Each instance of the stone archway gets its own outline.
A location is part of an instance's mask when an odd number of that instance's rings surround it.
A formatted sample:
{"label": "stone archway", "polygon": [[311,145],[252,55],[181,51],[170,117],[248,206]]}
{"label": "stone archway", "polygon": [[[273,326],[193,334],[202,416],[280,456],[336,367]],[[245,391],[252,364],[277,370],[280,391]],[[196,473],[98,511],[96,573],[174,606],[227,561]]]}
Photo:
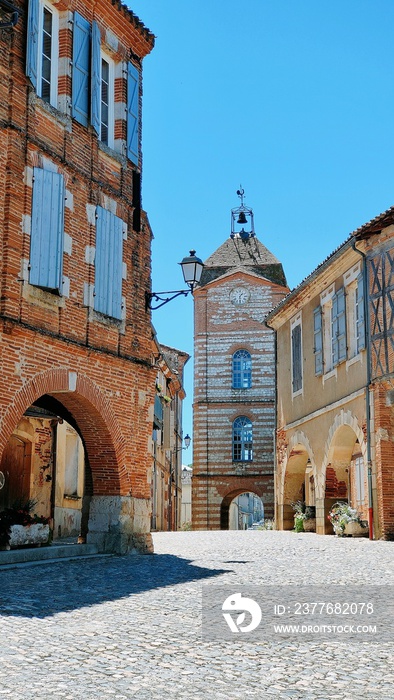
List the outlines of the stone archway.
{"label": "stone archway", "polygon": [[292,437],[289,443],[285,459],[282,464],[282,470],[277,477],[277,509],[278,529],[291,530],[294,526],[294,510],[291,504],[297,501],[303,501],[308,507],[315,507],[316,470],[311,446],[307,437],[302,431],[297,431]]}
{"label": "stone archway", "polygon": [[[325,446],[325,451],[322,469],[323,483],[319,487],[318,499],[320,504],[319,510],[324,512],[324,520],[321,525],[325,533],[332,533],[332,528],[327,518],[331,506],[337,501],[347,501],[357,508],[367,520],[368,514],[366,444],[363,431],[358,424],[357,418],[349,411],[341,410],[334,420],[330,428]],[[362,493],[358,493],[361,489]]]}
{"label": "stone archway", "polygon": [[130,474],[126,467],[126,451],[125,440],[109,403],[104,394],[93,381],[84,375],[64,369],[48,370],[49,371],[37,375],[18,392],[12,405],[6,413],[2,422],[0,434],[0,454],[3,454],[18,423],[27,409],[42,397],[51,397],[68,412],[77,426],[83,441],[91,470],[93,495],[91,500],[88,530],[88,542],[96,543],[100,551],[114,551],[122,553],[130,547],[133,540],[133,524],[135,505],[131,496]]}
{"label": "stone archway", "polygon": [[264,496],[266,495],[263,489],[261,489],[257,485],[253,485],[249,488],[234,488],[226,494],[222,501],[220,505],[220,530],[229,530],[229,520],[230,506],[234,499],[243,494],[248,493],[252,493],[259,497],[264,505]]}

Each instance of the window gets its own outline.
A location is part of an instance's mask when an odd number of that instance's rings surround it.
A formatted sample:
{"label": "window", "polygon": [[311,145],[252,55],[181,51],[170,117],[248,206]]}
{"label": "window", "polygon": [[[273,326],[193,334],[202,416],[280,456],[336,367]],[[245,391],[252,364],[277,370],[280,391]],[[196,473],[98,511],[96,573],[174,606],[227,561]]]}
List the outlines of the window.
{"label": "window", "polygon": [[333,284],[320,294],[321,311],[322,333],[322,340],[323,350],[322,354],[323,364],[323,371],[325,375],[333,370],[332,333],[332,314],[333,298],[335,295],[335,285]]}
{"label": "window", "polygon": [[97,206],[96,215],[96,238],[95,271],[94,310],[118,320],[122,319],[122,279],[123,257],[123,234],[124,224],[122,220],[111,212]]}
{"label": "window", "polygon": [[302,340],[301,319],[301,315],[299,314],[291,321],[291,351],[292,373],[292,389],[293,395],[295,395],[302,392],[302,385],[303,381],[302,370]]}
{"label": "window", "polygon": [[332,325],[331,337],[332,339],[332,366],[334,367],[341,362],[346,359],[347,350],[346,339],[346,320],[345,297],[345,291],[343,287],[332,297],[331,321]]}
{"label": "window", "polygon": [[252,461],[253,457],[252,447],[253,443],[253,438],[252,431],[253,433],[252,423],[249,418],[240,415],[233,423],[233,461]]}
{"label": "window", "polygon": [[43,100],[57,107],[58,60],[59,56],[58,27],[58,16],[56,10],[48,3],[37,0],[30,0],[28,14],[27,57],[26,72],[38,94]]}
{"label": "window", "polygon": [[239,389],[246,388],[251,388],[252,383],[251,372],[252,365],[250,352],[242,349],[235,352],[233,356],[233,388]]}
{"label": "window", "polygon": [[56,291],[61,292],[62,278],[62,264],[64,240],[64,212],[65,194],[64,179],[61,174],[34,167],[33,173],[32,214],[31,223],[30,246],[29,279],[30,284]]}
{"label": "window", "polygon": [[346,272],[344,276],[344,282],[346,290],[346,306],[347,326],[348,348],[348,358],[351,359],[357,356],[365,346],[364,302],[363,281],[363,276],[361,271],[360,273],[361,266],[359,263]]}
{"label": "window", "polygon": [[102,56],[101,61],[101,78],[100,101],[100,140],[105,144],[111,147],[114,145],[114,116],[113,112],[114,98],[114,79],[113,62],[109,58]]}

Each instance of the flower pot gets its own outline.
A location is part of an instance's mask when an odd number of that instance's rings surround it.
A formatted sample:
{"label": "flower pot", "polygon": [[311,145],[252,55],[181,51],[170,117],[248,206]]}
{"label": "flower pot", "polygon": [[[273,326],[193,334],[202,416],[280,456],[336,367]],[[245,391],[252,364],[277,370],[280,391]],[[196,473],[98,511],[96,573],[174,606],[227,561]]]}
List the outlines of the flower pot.
{"label": "flower pot", "polygon": [[346,524],[344,530],[343,534],[346,535],[356,537],[368,536],[369,532],[368,527],[363,527],[359,522],[355,521],[351,521]]}
{"label": "flower pot", "polygon": [[316,532],[316,519],[314,518],[308,518],[303,521],[303,527],[305,532]]}
{"label": "flower pot", "polygon": [[49,524],[37,523],[32,523],[34,524],[23,526],[25,525],[13,525],[10,527],[9,546],[13,547],[31,545],[36,545],[47,544],[49,541],[50,531]]}

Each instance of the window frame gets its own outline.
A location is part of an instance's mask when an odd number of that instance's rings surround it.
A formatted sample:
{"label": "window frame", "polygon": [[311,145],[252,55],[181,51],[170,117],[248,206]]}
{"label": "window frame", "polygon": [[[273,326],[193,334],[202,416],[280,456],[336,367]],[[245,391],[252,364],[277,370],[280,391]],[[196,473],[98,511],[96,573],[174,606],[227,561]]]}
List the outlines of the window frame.
{"label": "window frame", "polygon": [[[247,350],[243,348],[240,348],[233,353],[232,358],[232,389],[248,389],[252,388],[252,360],[251,353]],[[248,362],[249,366],[245,367],[242,365],[247,363]],[[236,363],[239,363],[240,367],[236,368]],[[239,383],[235,382],[239,377]]]}
{"label": "window frame", "polygon": [[[247,416],[241,415],[234,419],[232,426],[232,462],[253,462],[253,424],[251,419]],[[248,430],[249,436],[247,433]]]}
{"label": "window frame", "polygon": [[[29,77],[38,97],[51,106],[58,108],[58,86],[59,64],[59,13],[56,7],[46,0],[29,0],[28,9],[27,32],[26,59],[25,73]],[[51,48],[50,80],[49,99],[42,97],[42,79],[44,23],[44,10],[48,11],[52,17]]]}
{"label": "window frame", "polygon": [[[292,398],[303,394],[303,354],[302,331],[302,316],[300,311],[290,322],[290,333],[291,367],[291,380]],[[295,348],[295,339],[296,337],[295,332],[299,327],[299,357],[296,357]],[[297,366],[299,369],[299,378],[296,376]]]}
{"label": "window frame", "polygon": [[[105,51],[101,50],[100,53],[100,126],[99,141],[109,148],[114,149],[115,135],[114,102],[115,96],[115,65],[114,61]],[[108,121],[106,125],[108,135],[106,141],[103,137],[103,122],[102,120],[103,112],[103,61],[108,65]]]}
{"label": "window frame", "polygon": [[[57,107],[58,87],[59,55],[59,17],[57,9],[53,7],[50,3],[45,0],[39,0],[38,46],[37,67],[37,95],[48,104]],[[43,49],[44,33],[44,14],[45,10],[51,14],[52,20],[50,71],[49,92],[49,99],[43,98],[43,57],[44,53]]]}

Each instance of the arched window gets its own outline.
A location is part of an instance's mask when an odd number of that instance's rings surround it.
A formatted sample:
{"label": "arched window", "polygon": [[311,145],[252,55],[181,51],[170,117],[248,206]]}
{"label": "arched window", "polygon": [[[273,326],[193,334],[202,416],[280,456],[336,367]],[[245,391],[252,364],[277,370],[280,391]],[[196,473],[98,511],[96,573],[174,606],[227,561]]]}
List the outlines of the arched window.
{"label": "arched window", "polygon": [[233,388],[240,389],[250,388],[252,384],[252,379],[251,374],[252,366],[251,355],[247,350],[239,349],[233,355]]}
{"label": "arched window", "polygon": [[253,443],[253,429],[251,420],[245,416],[238,416],[233,423],[233,461],[252,461],[253,457],[252,449]]}

